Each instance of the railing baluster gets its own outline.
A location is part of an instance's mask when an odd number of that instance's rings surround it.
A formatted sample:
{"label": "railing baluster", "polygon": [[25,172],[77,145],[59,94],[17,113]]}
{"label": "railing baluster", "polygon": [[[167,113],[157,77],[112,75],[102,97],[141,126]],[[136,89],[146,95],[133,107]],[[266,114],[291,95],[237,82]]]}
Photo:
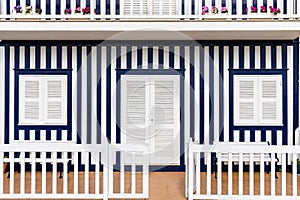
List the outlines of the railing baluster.
{"label": "railing baluster", "polygon": [[47,187],[46,183],[47,181],[46,172],[46,152],[41,152],[42,166],[42,194],[46,194],[46,185]]}
{"label": "railing baluster", "polygon": [[40,6],[42,10],[42,15],[45,16],[46,14],[46,0],[40,0]]}
{"label": "railing baluster", "polygon": [[74,158],[74,194],[78,194],[78,154],[79,154],[78,152],[74,152],[73,154]]}
{"label": "railing baluster", "polygon": [[274,196],[275,194],[275,189],[276,191],[275,185],[276,181],[275,183],[275,153],[271,153],[271,195]]}
{"label": "railing baluster", "polygon": [[57,192],[57,152],[52,152],[52,194],[56,194]]}
{"label": "railing baluster", "polygon": [[1,1],[0,4],[1,2],[1,15],[5,15],[3,16],[7,15],[7,11],[6,13],[7,9],[6,11],[7,7],[7,1],[3,0],[5,1]]}
{"label": "railing baluster", "polygon": [[263,196],[264,194],[264,188],[265,190],[264,182],[264,178],[265,174],[264,167],[265,164],[264,159],[264,153],[261,153],[260,156],[260,195]]}
{"label": "railing baluster", "polygon": [[63,178],[63,193],[66,194],[68,193],[68,152],[63,152],[63,175],[64,173]]}
{"label": "railing baluster", "polygon": [[[182,6],[181,1],[182,0],[176,0],[176,8],[177,6],[176,13],[177,15],[181,15]],[[201,1],[200,0],[200,2],[201,2]],[[201,7],[201,9],[202,9],[202,8]]]}
{"label": "railing baluster", "polygon": [[125,157],[125,152],[122,152],[121,150],[120,155],[120,192],[122,195],[125,191],[124,187],[125,183],[124,167]]}
{"label": "railing baluster", "polygon": [[195,176],[194,174],[194,162],[196,162],[197,162],[197,160],[195,161],[194,158],[194,152],[192,147],[190,147],[189,151],[188,164],[189,162],[188,167],[188,199],[192,199],[193,195],[193,190],[194,180],[194,176],[197,180],[197,178],[200,178],[200,174],[197,173],[199,173],[197,170]]}
{"label": "railing baluster", "polygon": [[[217,186],[218,184],[217,189],[217,194],[220,195],[222,194],[222,165],[221,158],[222,154],[220,152],[216,153],[218,154],[217,158],[220,158],[217,161]],[[199,159],[197,157],[197,164],[200,160],[200,156]],[[198,180],[200,183],[200,179],[199,178],[195,179]],[[198,154],[200,154],[199,152]]]}
{"label": "railing baluster", "polygon": [[258,13],[261,13],[261,11],[260,7],[263,6],[263,0],[257,0],[257,5]]}
{"label": "railing baluster", "polygon": [[54,0],[52,0],[50,4],[50,14],[51,18],[54,18],[56,15],[56,1]]}
{"label": "railing baluster", "polygon": [[10,180],[9,178],[10,182],[10,194],[14,194],[14,152],[9,152],[10,165],[10,169],[9,174],[10,172]]}
{"label": "railing baluster", "polygon": [[106,14],[106,0],[101,0],[101,7],[100,5],[101,9],[101,13],[99,14],[104,15]]}
{"label": "railing baluster", "polygon": [[254,194],[254,155],[255,154],[251,153],[250,154],[249,170],[250,174],[249,179],[250,183],[249,184],[249,194],[252,195]]}
{"label": "railing baluster", "polygon": [[281,155],[282,161],[282,174],[281,172],[282,178],[281,176],[282,182],[282,196],[286,196],[286,153],[282,153]]}
{"label": "railing baluster", "polygon": [[232,195],[232,185],[233,187],[232,182],[232,172],[233,170],[232,165],[233,163],[232,158],[232,154],[233,153],[229,152],[228,157],[228,195]]}
{"label": "railing baluster", "polygon": [[[16,6],[16,1],[10,1],[9,13],[7,14],[15,14],[14,6]],[[7,2],[7,1],[6,0],[6,2]]]}
{"label": "railing baluster", "polygon": [[207,195],[211,195],[211,153],[207,153]]}
{"label": "railing baluster", "polygon": [[293,186],[292,194],[293,196],[297,196],[297,154],[293,153],[292,156],[292,162],[293,160],[292,169],[292,188]]}
{"label": "railing baluster", "polygon": [[71,6],[70,4],[71,8],[71,14],[74,15],[75,13],[76,5],[76,1],[71,1]]}
{"label": "railing baluster", "polygon": [[143,192],[147,197],[149,194],[149,165],[148,148],[146,152],[143,152],[143,166],[142,170],[143,176]]}
{"label": "railing baluster", "polygon": [[[197,152],[195,156],[196,156],[196,161],[195,159],[196,165],[196,172],[200,172],[200,152]],[[200,194],[201,193],[200,178],[198,177],[196,177],[196,194]],[[201,176],[200,174],[199,176]]]}
{"label": "railing baluster", "polygon": [[21,152],[20,155],[20,163],[21,167],[20,176],[20,194],[25,194],[25,152]]}
{"label": "railing baluster", "polygon": [[243,181],[243,154],[241,151],[239,154],[239,184],[238,182],[239,186],[239,193],[237,194],[242,195],[243,195],[243,184],[244,186]]}
{"label": "railing baluster", "polygon": [[60,4],[60,15],[64,15],[64,11],[66,8],[66,4],[67,6],[66,1],[61,1]]}
{"label": "railing baluster", "polygon": [[[202,19],[202,10],[203,4],[202,6],[202,1],[195,1],[197,2],[196,6],[197,4],[196,8],[196,12],[198,10],[199,19]],[[197,5],[198,4],[200,5]]]}
{"label": "railing baluster", "polygon": [[95,194],[99,194],[100,192],[100,163],[99,165],[100,161],[99,159],[100,157],[99,152],[94,152],[95,157],[96,155],[95,170]]}
{"label": "railing baluster", "polygon": [[36,12],[36,0],[31,0],[32,12],[34,15]]}
{"label": "railing baluster", "polygon": [[3,179],[4,169],[5,171],[4,166],[4,154],[1,150],[0,155],[0,194],[3,194],[3,188],[4,186]]}
{"label": "railing baluster", "polygon": [[132,170],[132,174],[131,179],[132,177],[131,184],[131,193],[134,194],[136,193],[136,156],[135,152],[132,152],[132,167],[131,172]]}
{"label": "railing baluster", "polygon": [[22,7],[23,11],[23,13],[25,13],[26,7],[26,0],[20,0],[20,6]]}
{"label": "railing baluster", "polygon": [[32,152],[31,155],[31,193],[32,195],[36,193],[36,152]]}
{"label": "railing baluster", "polygon": [[85,172],[84,176],[85,178],[84,182],[85,186],[84,191],[85,194],[89,194],[89,152],[87,151],[83,153],[85,153]]}

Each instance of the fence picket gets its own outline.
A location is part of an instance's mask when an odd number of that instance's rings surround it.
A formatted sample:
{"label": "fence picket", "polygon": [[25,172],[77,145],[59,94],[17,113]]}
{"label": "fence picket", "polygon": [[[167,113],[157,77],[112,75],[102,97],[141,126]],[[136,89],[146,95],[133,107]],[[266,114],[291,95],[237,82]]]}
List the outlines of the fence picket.
{"label": "fence picket", "polygon": [[243,154],[241,151],[239,154],[239,195],[243,195],[243,184],[244,186],[243,181]]}
{"label": "fence picket", "polygon": [[57,152],[52,152],[52,162],[53,166],[52,171],[52,194],[56,194],[57,192]]}
{"label": "fence picket", "polygon": [[292,185],[293,189],[292,192],[293,190],[292,194],[293,196],[297,196],[297,154],[293,153],[295,154],[292,154],[292,163],[293,161],[292,166]]}
{"label": "fence picket", "polygon": [[3,181],[3,177],[5,169],[4,168],[4,153],[2,152],[0,152],[0,194],[3,194],[3,185],[4,187]]}
{"label": "fence picket", "polygon": [[253,195],[254,193],[254,160],[253,155],[254,157],[253,153],[250,153],[249,172],[250,173],[249,180],[250,181],[249,186],[249,195]]}
{"label": "fence picket", "polygon": [[207,195],[211,195],[211,153],[208,153],[207,156]]}
{"label": "fence picket", "polygon": [[68,193],[68,152],[63,152],[63,156],[62,154],[63,158],[63,193],[66,194]]}
{"label": "fence picket", "polygon": [[282,162],[282,196],[286,196],[286,154],[284,153],[281,154]]}
{"label": "fence picket", "polygon": [[264,174],[265,176],[264,172],[265,174],[264,167],[265,163],[264,162],[264,155],[262,152],[260,155],[260,195],[263,196],[264,194],[265,187],[264,184]]}

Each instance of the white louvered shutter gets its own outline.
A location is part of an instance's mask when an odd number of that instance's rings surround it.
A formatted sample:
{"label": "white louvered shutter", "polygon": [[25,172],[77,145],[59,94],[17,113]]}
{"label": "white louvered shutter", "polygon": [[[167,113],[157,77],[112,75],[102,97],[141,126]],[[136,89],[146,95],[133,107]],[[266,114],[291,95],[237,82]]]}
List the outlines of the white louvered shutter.
{"label": "white louvered shutter", "polygon": [[152,7],[153,15],[175,15],[176,13],[176,0],[153,0],[152,3]]}
{"label": "white louvered shutter", "polygon": [[20,110],[21,114],[21,119],[19,120],[23,123],[30,123],[38,121],[40,121],[41,112],[40,97],[41,97],[40,90],[40,82],[39,80],[21,79],[20,82],[23,86],[23,90],[21,95],[23,96],[21,103],[23,110]]}
{"label": "white louvered shutter", "polygon": [[127,143],[140,143],[144,144],[146,141],[146,132],[147,124],[146,113],[148,105],[148,100],[146,90],[146,81],[141,79],[142,80],[126,80],[122,91],[124,95],[121,96],[125,98],[122,101],[122,108],[121,108],[124,113],[122,117],[122,126],[123,130],[122,134],[123,140]]}
{"label": "white louvered shutter", "polygon": [[124,15],[148,15],[148,0],[123,0],[123,11]]}
{"label": "white louvered shutter", "polygon": [[174,81],[174,77],[169,77],[164,80],[162,78],[158,78],[162,80],[154,80],[154,106],[153,106],[150,118],[153,119],[154,126],[152,133],[153,142],[154,146],[154,156],[153,160],[155,160],[157,164],[168,164],[177,162],[179,153],[180,145],[178,137],[179,137],[179,117],[178,112],[180,103],[179,98],[179,85],[176,84],[180,82],[175,79]]}
{"label": "white louvered shutter", "polygon": [[48,80],[46,80],[46,89],[47,93],[46,97],[47,101],[46,106],[46,121],[47,123],[51,123],[66,124],[66,94],[66,78],[64,77],[61,77],[57,78],[52,78]]}
{"label": "white louvered shutter", "polygon": [[282,93],[281,76],[276,75],[278,76],[272,75],[274,76],[264,76],[259,78],[260,91],[259,108],[261,111],[259,118],[260,125],[261,124],[282,124]]}
{"label": "white louvered shutter", "polygon": [[257,88],[258,90],[257,76],[249,76],[246,78],[243,76],[238,77],[238,75],[235,79],[234,103],[234,107],[235,113],[234,117],[236,126],[237,125],[242,124],[258,124],[258,115],[257,111],[258,105],[257,99],[258,97],[258,93]]}

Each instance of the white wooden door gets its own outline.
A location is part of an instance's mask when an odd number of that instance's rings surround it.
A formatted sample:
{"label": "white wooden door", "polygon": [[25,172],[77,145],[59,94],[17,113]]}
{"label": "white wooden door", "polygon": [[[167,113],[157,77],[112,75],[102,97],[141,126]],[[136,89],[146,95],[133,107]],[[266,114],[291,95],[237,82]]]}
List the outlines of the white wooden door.
{"label": "white wooden door", "polygon": [[121,141],[124,143],[148,143],[150,146],[150,165],[176,165],[180,164],[180,118],[179,114],[180,104],[180,80],[179,76],[173,75],[166,76],[164,75],[124,75],[121,79]]}

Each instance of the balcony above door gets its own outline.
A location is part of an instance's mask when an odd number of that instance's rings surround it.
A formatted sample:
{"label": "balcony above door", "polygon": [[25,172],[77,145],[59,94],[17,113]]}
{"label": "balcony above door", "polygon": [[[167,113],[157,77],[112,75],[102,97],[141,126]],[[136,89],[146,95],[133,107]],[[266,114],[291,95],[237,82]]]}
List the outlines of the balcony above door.
{"label": "balcony above door", "polygon": [[[39,40],[43,39],[52,40],[87,40],[103,40],[115,34],[126,31],[157,32],[162,31],[174,31],[182,33],[193,39],[214,40],[230,40],[234,39],[247,40],[251,39],[260,40],[280,40],[293,39],[299,36],[300,30],[300,4],[295,0],[249,0],[245,1],[229,0],[109,0],[67,0],[63,1],[51,0],[9,0],[11,1],[0,1],[0,39],[5,40]],[[155,39],[156,35],[148,34],[152,37],[144,37],[140,39]],[[141,36],[145,36],[142,34],[133,34],[136,40],[136,35]]]}

